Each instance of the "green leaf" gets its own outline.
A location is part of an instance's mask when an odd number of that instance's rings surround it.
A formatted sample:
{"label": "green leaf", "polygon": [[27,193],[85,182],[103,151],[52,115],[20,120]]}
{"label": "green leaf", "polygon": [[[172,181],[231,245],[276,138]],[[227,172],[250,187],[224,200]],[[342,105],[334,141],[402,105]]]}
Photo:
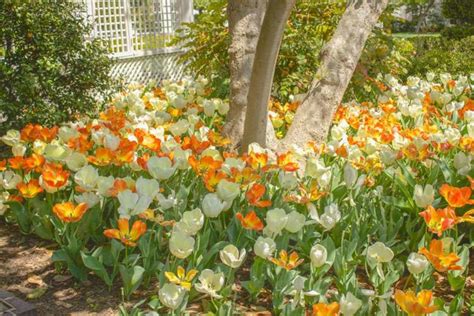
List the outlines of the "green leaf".
{"label": "green leaf", "polygon": [[96,257],[88,255],[83,252],[81,252],[81,256],[84,264],[85,266],[93,271],[99,277],[109,286],[112,286],[112,281],[108,274],[108,273],[102,262],[99,261]]}

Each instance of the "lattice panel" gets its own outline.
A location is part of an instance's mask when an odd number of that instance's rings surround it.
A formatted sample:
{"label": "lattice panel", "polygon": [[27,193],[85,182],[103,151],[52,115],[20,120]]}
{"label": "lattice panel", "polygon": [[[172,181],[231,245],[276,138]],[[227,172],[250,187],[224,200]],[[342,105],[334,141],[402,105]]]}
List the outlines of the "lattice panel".
{"label": "lattice panel", "polygon": [[94,19],[94,36],[104,39],[109,45],[110,52],[114,54],[126,53],[130,51],[130,44],[129,40],[130,36],[129,32],[127,15],[126,0],[94,0],[92,3],[92,11]]}
{"label": "lattice panel", "polygon": [[128,82],[135,82],[146,83],[151,80],[155,80],[159,81],[165,79],[179,80],[184,75],[184,66],[177,62],[180,53],[168,53],[164,54],[138,57],[116,60],[111,72],[112,77],[117,78],[121,78]]}

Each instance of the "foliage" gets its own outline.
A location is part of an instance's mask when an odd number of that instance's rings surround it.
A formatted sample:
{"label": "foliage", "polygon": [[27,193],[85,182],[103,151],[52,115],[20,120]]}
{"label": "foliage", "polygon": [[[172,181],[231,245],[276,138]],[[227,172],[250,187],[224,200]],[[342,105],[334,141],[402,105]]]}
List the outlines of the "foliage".
{"label": "foliage", "polygon": [[459,40],[470,36],[474,36],[474,25],[472,26],[461,26],[457,26],[447,27],[442,30],[441,33],[442,36],[447,38],[448,39],[455,39]]}
{"label": "foliage", "polygon": [[[273,95],[279,99],[286,100],[292,95],[303,93],[312,79],[314,73],[319,63],[319,58],[318,54],[324,42],[330,38],[345,7],[344,1],[318,1],[304,0],[298,2],[289,20],[284,36],[275,74],[275,83],[273,91]],[[227,96],[229,83],[228,52],[230,37],[227,27],[226,0],[216,0],[209,3],[193,23],[185,24],[185,28],[180,30],[178,35],[169,45],[183,44],[188,51],[181,56],[181,62],[186,64],[188,69],[193,73],[211,78],[216,96],[223,97]]]}
{"label": "foliage", "polygon": [[[12,156],[0,161],[0,211],[3,220],[16,225],[26,234],[33,233],[58,244],[52,258],[60,269],[67,269],[77,280],[85,280],[92,272],[111,288],[119,279],[126,298],[139,289],[159,282],[158,297],[154,296],[147,302],[148,308],[162,314],[182,315],[190,303],[198,300],[204,313],[229,315],[236,310],[236,302],[243,302],[244,307],[262,304],[281,315],[328,314],[373,315],[389,311],[388,315],[397,315],[400,309],[411,314],[439,311],[449,315],[470,313],[463,298],[468,283],[469,249],[474,242],[473,178],[474,121],[473,78],[443,75],[424,78],[410,77],[405,85],[390,75],[379,77],[381,88],[376,103],[355,101],[343,104],[337,111],[327,143],[313,144],[276,154],[255,145],[243,156],[228,152],[228,141],[219,134],[229,107],[224,100],[209,97],[208,80],[186,78],[177,83],[165,81],[161,87],[135,85],[115,95],[109,106],[96,118],[87,118],[50,128],[34,125],[10,131],[0,139],[11,149]],[[122,314],[140,315],[141,301],[129,312],[123,307]],[[441,276],[450,286],[449,295],[443,295],[447,285],[437,283]]]}
{"label": "foliage", "polygon": [[460,24],[474,24],[474,2],[471,0],[443,0],[442,7],[442,11],[444,16],[451,19],[453,23]]}
{"label": "foliage", "polygon": [[0,61],[0,112],[6,117],[0,128],[3,132],[12,127],[19,127],[29,122],[40,123],[49,125],[71,119],[78,114],[90,114],[96,111],[96,98],[110,88],[110,81],[108,75],[110,63],[105,50],[97,39],[92,41],[86,39],[91,30],[81,14],[82,7],[75,2],[65,1],[57,1],[54,5],[43,1],[16,1],[9,0],[0,2],[0,42],[4,49],[3,57]]}
{"label": "foliage", "polygon": [[412,66],[407,74],[411,75],[419,75],[428,72],[441,73],[446,72],[450,72],[454,74],[461,74],[468,75],[474,72],[474,60],[472,57],[474,54],[474,35],[460,40],[446,40],[442,38],[427,38],[421,39],[419,38],[414,40],[417,47],[415,57],[412,61]]}

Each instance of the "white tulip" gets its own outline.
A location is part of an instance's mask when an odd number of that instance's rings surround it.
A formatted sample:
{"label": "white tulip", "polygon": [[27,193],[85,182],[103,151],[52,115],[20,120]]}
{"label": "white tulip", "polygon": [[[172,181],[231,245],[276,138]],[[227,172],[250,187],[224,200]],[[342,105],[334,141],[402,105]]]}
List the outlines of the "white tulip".
{"label": "white tulip", "polygon": [[229,244],[220,251],[220,258],[223,263],[230,267],[235,269],[236,268],[240,267],[245,259],[246,255],[246,249],[242,249],[239,254],[239,252],[238,248],[231,244]]}
{"label": "white tulip", "polygon": [[50,143],[45,146],[43,154],[48,160],[63,160],[67,158],[71,152],[69,148],[63,146],[57,143]]}
{"label": "white tulip", "polygon": [[408,258],[406,263],[408,269],[411,274],[418,274],[423,272],[428,267],[429,263],[425,256],[421,254],[415,253],[411,253]]}
{"label": "white tulip", "polygon": [[184,224],[184,231],[190,235],[194,235],[203,227],[204,223],[204,216],[202,212],[199,208],[197,208],[191,211],[187,211],[183,213],[182,218],[180,222]]}
{"label": "white tulip", "polygon": [[377,263],[385,263],[389,262],[393,259],[394,255],[393,251],[383,243],[381,242],[377,242],[367,248],[367,257]]}
{"label": "white tulip", "polygon": [[8,170],[4,172],[0,172],[0,186],[2,186],[5,190],[9,190],[17,188],[16,187],[22,180],[21,176],[10,170]]}
{"label": "white tulip", "polygon": [[216,218],[224,209],[226,205],[219,197],[216,193],[209,193],[204,196],[204,197],[202,201],[202,209],[205,215],[208,217],[212,218]]}
{"label": "white tulip", "polygon": [[80,204],[81,203],[86,203],[89,209],[93,207],[99,203],[100,202],[100,198],[96,193],[92,192],[84,192],[84,193],[80,195],[76,195],[74,198],[76,202],[76,203]]}
{"label": "white tulip", "polygon": [[345,167],[344,168],[344,181],[347,187],[350,188],[354,187],[358,177],[358,172],[350,163],[346,163]]}
{"label": "white tulip", "polygon": [[154,199],[159,192],[159,184],[157,180],[153,179],[148,179],[141,177],[139,177],[136,182],[135,184],[137,193],[140,195],[144,196],[148,196],[152,199]]}
{"label": "white tulip", "polygon": [[112,134],[106,134],[103,140],[104,144],[104,146],[112,151],[116,151],[119,146],[120,142],[120,138]]}
{"label": "white tulip", "polygon": [[286,213],[284,209],[278,208],[274,208],[276,209],[269,210],[266,215],[266,219],[267,227],[266,227],[269,231],[273,233],[278,234],[284,229],[287,224],[288,219],[288,215]]}
{"label": "white tulip", "polygon": [[166,283],[159,291],[159,298],[161,303],[165,306],[173,310],[177,309],[182,303],[186,292],[185,289],[175,284],[170,283]]}
{"label": "white tulip", "polygon": [[292,233],[296,233],[300,231],[303,227],[305,223],[306,219],[304,215],[299,213],[296,211],[292,211],[292,212],[288,214],[288,218],[285,227],[286,230]]}
{"label": "white tulip", "polygon": [[337,204],[332,203],[324,208],[324,213],[320,216],[319,221],[320,225],[324,226],[323,227],[326,231],[330,230],[339,222],[341,218],[341,214],[338,208]]}
{"label": "white tulip", "polygon": [[254,253],[258,256],[262,258],[266,259],[269,257],[273,256],[274,253],[276,249],[276,245],[275,241],[271,238],[267,238],[260,236],[259,236],[256,241],[254,245]]}
{"label": "white tulip", "polygon": [[163,194],[159,193],[158,193],[156,197],[158,201],[160,208],[164,210],[167,210],[177,205],[178,201],[175,195],[174,191],[167,196],[166,198]]}
{"label": "white tulip", "polygon": [[192,253],[194,249],[195,242],[194,238],[178,230],[174,230],[171,235],[169,242],[169,249],[172,254],[176,257],[180,259],[184,259]]}
{"label": "white tulip", "polygon": [[217,187],[216,192],[220,199],[227,202],[233,201],[240,193],[240,185],[237,183],[231,182],[224,179],[218,183]]}
{"label": "white tulip", "polygon": [[298,183],[298,180],[294,173],[286,172],[280,172],[278,176],[279,182],[281,187],[285,189],[290,190],[296,187]]}
{"label": "white tulip", "polygon": [[343,295],[340,301],[340,312],[345,316],[351,316],[355,315],[357,311],[361,308],[362,304],[362,301],[349,292],[345,295]]}
{"label": "white tulip", "polygon": [[101,195],[105,197],[107,197],[111,196],[111,189],[113,188],[115,180],[113,176],[103,177],[105,176],[99,176],[98,180],[97,181],[97,192]]}
{"label": "white tulip", "polygon": [[89,191],[95,189],[99,178],[99,175],[97,169],[90,165],[87,165],[83,167],[75,174],[74,179],[77,184],[83,189],[87,191]]}
{"label": "white tulip", "polygon": [[426,185],[424,188],[420,185],[416,184],[418,185],[415,185],[414,194],[414,199],[417,206],[421,208],[425,208],[433,203],[434,199],[434,189],[432,185],[430,184]]}
{"label": "white tulip", "polygon": [[14,156],[19,157],[23,157],[26,151],[26,146],[20,143],[18,143],[12,146],[12,152]]}
{"label": "white tulip", "polygon": [[196,291],[207,294],[214,298],[220,299],[222,296],[216,293],[221,290],[224,284],[224,275],[222,272],[216,273],[209,269],[204,269],[201,273],[198,279],[201,283],[195,284]]}
{"label": "white tulip", "polygon": [[86,156],[82,154],[77,152],[72,152],[65,160],[66,164],[69,169],[76,172],[80,170],[82,168],[87,165],[88,162]]}
{"label": "white tulip", "polygon": [[454,157],[453,164],[459,174],[463,176],[467,176],[471,170],[471,162],[472,158],[470,154],[466,154],[462,152],[458,152]]}
{"label": "white tulip", "polygon": [[165,180],[171,177],[174,173],[176,169],[176,166],[172,166],[172,164],[171,160],[167,157],[159,157],[153,156],[148,160],[147,165],[149,173],[155,178],[159,180]]}
{"label": "white tulip", "polygon": [[316,244],[311,248],[310,253],[311,262],[312,266],[317,268],[323,266],[327,261],[327,257],[328,255],[327,250],[324,246],[320,244]]}
{"label": "white tulip", "polygon": [[13,146],[19,142],[20,142],[20,132],[17,130],[8,130],[6,134],[0,138],[5,144],[9,146]]}
{"label": "white tulip", "polygon": [[120,207],[118,209],[119,214],[120,212],[120,217],[125,218],[129,218],[134,215],[138,215],[148,209],[152,201],[151,197],[147,196],[142,196],[128,189],[123,191],[119,192],[117,196],[120,203]]}

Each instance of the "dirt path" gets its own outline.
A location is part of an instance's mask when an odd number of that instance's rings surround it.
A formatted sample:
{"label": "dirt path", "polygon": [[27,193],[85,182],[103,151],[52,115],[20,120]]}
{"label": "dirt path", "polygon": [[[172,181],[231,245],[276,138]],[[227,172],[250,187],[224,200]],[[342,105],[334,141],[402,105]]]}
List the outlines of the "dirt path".
{"label": "dirt path", "polygon": [[[115,289],[111,292],[97,280],[91,280],[84,284],[78,284],[70,277],[66,275],[58,275],[50,259],[53,245],[32,236],[24,236],[19,233],[18,228],[0,221],[0,289],[6,290],[13,293],[19,297],[36,305],[38,310],[38,315],[117,315],[118,307],[121,303],[119,290]],[[27,295],[42,292],[37,290],[40,287],[47,287],[46,292],[37,299],[27,299]]]}

